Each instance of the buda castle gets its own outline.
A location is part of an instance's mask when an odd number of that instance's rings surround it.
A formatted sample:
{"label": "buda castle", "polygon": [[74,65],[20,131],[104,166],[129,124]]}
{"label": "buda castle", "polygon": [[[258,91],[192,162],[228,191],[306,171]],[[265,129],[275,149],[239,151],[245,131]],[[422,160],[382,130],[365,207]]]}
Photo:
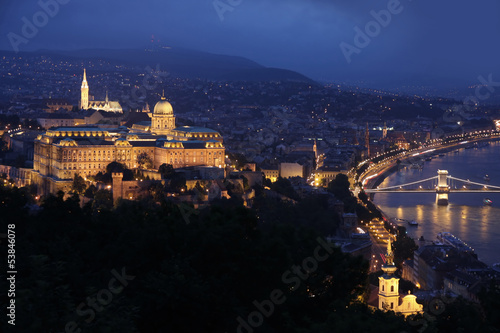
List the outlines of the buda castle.
{"label": "buda castle", "polygon": [[124,164],[130,169],[134,169],[138,167],[137,157],[145,153],[152,162],[154,171],[158,169],[163,163],[170,164],[175,168],[180,168],[194,166],[201,166],[221,168],[225,168],[225,148],[223,144],[223,138],[217,131],[203,127],[189,126],[176,127],[172,106],[163,95],[161,99],[155,106],[153,112],[148,113],[152,123],[144,130],[137,130],[123,126],[113,129],[106,129],[88,126],[84,127],[60,127],[52,128],[36,138],[34,146],[34,158],[33,183],[37,185],[40,194],[54,193],[60,190],[67,192],[70,188],[75,174],[85,177],[94,176],[100,172],[105,173],[107,165],[114,161]]}

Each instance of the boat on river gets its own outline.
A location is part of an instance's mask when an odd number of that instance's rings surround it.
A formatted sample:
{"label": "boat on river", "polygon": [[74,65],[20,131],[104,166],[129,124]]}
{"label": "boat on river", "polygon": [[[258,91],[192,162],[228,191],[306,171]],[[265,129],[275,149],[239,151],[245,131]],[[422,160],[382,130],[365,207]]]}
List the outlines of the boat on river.
{"label": "boat on river", "polygon": [[474,249],[466,243],[460,239],[449,232],[440,232],[437,236],[437,242],[434,243],[439,244],[448,245],[452,246],[460,251],[474,253]]}

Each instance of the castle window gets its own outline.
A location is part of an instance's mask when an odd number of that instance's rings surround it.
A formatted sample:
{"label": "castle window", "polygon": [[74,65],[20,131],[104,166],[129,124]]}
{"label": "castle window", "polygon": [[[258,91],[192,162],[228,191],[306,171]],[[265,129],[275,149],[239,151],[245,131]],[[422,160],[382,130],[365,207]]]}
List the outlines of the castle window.
{"label": "castle window", "polygon": [[395,303],[391,302],[391,309],[394,309],[394,304]]}
{"label": "castle window", "polygon": [[391,292],[394,292],[394,286],[391,286]]}
{"label": "castle window", "polygon": [[382,291],[384,291],[385,287],[385,285],[382,285]]}

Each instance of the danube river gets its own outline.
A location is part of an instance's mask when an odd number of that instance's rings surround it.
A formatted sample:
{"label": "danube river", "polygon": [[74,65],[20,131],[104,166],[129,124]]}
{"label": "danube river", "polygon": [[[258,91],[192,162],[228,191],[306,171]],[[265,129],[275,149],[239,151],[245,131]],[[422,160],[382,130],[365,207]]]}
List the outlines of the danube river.
{"label": "danube river", "polygon": [[[422,235],[428,244],[434,240],[439,232],[448,231],[464,241],[474,249],[480,260],[488,264],[500,263],[500,193],[449,193],[449,206],[437,206],[436,201],[436,195],[429,193],[380,193],[375,195],[374,201],[384,212],[388,216],[408,220],[415,220],[420,224],[417,228],[402,222],[397,223],[406,227],[408,234],[416,240]],[[438,170],[448,170],[451,176],[476,182],[500,186],[500,142],[496,141],[485,147],[469,149],[462,148],[457,152],[453,151],[445,154],[442,158],[437,156],[430,161],[425,161],[423,170],[404,168],[386,178],[379,188],[408,183],[436,176]],[[493,202],[491,206],[487,206],[482,203],[484,198],[490,198]],[[489,175],[490,181],[484,180],[485,175]]]}

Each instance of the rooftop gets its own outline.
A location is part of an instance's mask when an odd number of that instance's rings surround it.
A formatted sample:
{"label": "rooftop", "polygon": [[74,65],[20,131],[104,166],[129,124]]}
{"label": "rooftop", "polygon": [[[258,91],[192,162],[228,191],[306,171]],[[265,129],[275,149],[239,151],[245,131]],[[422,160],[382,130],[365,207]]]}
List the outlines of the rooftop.
{"label": "rooftop", "polygon": [[191,133],[218,133],[217,131],[210,129],[202,127],[192,126],[181,126],[183,127],[178,127],[173,130],[175,131]]}

